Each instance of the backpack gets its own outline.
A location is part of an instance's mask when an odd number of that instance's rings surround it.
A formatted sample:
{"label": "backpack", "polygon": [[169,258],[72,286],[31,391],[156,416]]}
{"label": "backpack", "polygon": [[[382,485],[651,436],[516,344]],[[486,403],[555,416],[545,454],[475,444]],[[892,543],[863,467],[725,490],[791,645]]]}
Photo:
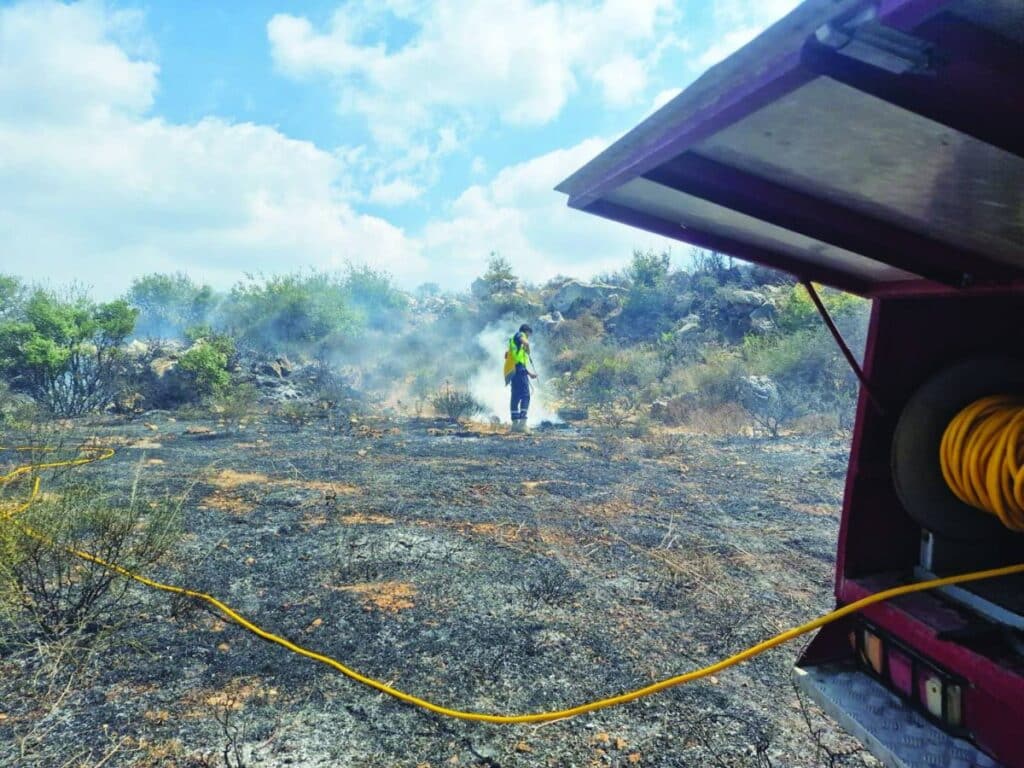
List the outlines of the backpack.
{"label": "backpack", "polygon": [[504,359],[504,376],[505,384],[507,387],[510,383],[516,368],[515,360],[511,349],[510,347],[506,349]]}

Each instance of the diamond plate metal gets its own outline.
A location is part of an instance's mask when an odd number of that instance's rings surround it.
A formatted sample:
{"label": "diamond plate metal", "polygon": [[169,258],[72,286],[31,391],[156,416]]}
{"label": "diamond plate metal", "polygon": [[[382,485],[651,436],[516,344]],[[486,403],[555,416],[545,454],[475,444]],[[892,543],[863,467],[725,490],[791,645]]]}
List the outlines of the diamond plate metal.
{"label": "diamond plate metal", "polygon": [[968,742],[953,737],[932,724],[879,683],[849,663],[794,668],[794,677],[800,688],[889,768],[1001,768],[999,764]]}

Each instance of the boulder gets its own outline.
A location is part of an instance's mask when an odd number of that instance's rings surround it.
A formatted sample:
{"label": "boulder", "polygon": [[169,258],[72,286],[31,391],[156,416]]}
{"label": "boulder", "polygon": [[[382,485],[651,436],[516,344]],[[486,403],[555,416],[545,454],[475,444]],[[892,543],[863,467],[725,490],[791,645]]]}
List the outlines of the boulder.
{"label": "boulder", "polygon": [[748,315],[751,323],[751,330],[756,333],[768,333],[775,329],[775,308],[770,302],[766,302],[754,310]]}
{"label": "boulder", "polygon": [[700,331],[702,323],[701,319],[698,315],[691,313],[679,321],[674,331],[675,336],[678,338],[695,335]]}
{"label": "boulder", "polygon": [[539,325],[547,331],[551,331],[557,328],[564,320],[564,318],[561,312],[555,310],[539,317],[538,320]]}
{"label": "boulder", "polygon": [[668,400],[662,399],[651,402],[649,414],[652,419],[663,422],[667,421],[668,414],[670,405]]}
{"label": "boulder", "polygon": [[283,379],[288,377],[294,372],[294,366],[286,356],[282,356],[271,360],[262,361],[256,364],[254,372],[260,375],[275,377],[279,379]]}
{"label": "boulder", "polygon": [[753,375],[744,377],[741,383],[739,395],[740,402],[744,407],[753,412],[763,412],[776,406],[780,401],[779,391],[775,382],[768,376]]}
{"label": "boulder", "polygon": [[157,381],[161,381],[171,374],[177,369],[178,360],[168,357],[159,357],[151,361],[149,365],[149,369]]}
{"label": "boulder", "polygon": [[578,280],[570,280],[561,286],[551,298],[549,304],[552,309],[566,315],[586,309],[592,309],[600,305],[604,305],[613,296],[618,296],[622,290],[613,286],[596,283],[588,283]]}
{"label": "boulder", "polygon": [[722,303],[727,307],[739,312],[743,312],[748,313],[755,309],[764,305],[767,301],[765,295],[759,292],[751,290],[735,288],[728,288],[720,291],[719,296]]}

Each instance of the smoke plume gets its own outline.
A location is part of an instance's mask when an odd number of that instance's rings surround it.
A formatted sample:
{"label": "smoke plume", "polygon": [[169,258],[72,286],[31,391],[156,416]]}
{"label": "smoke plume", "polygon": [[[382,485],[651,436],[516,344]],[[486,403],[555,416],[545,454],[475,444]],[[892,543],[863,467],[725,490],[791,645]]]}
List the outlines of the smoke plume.
{"label": "smoke plume", "polygon": [[[503,372],[505,350],[518,325],[511,320],[504,323],[491,323],[476,335],[476,342],[486,353],[486,359],[469,380],[470,393],[486,408],[486,416],[499,418],[503,423],[510,423],[510,387],[504,385]],[[542,345],[535,344],[531,352],[539,378],[532,381],[532,392],[527,423],[534,425],[547,421],[556,423],[561,421],[550,407],[550,398],[547,391],[551,385],[545,383]]]}

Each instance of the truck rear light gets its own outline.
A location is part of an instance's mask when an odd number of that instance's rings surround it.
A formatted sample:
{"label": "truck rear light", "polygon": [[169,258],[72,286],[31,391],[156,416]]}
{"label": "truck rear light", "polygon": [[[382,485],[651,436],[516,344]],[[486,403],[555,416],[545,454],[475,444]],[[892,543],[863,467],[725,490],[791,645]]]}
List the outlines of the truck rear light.
{"label": "truck rear light", "polygon": [[905,697],[911,697],[913,690],[913,660],[895,647],[889,649],[888,656],[889,678],[894,688]]}
{"label": "truck rear light", "polygon": [[963,707],[963,687],[961,682],[890,637],[873,627],[864,624],[850,633],[850,640],[860,666],[883,683],[891,690],[950,731],[959,732],[964,728]]}

